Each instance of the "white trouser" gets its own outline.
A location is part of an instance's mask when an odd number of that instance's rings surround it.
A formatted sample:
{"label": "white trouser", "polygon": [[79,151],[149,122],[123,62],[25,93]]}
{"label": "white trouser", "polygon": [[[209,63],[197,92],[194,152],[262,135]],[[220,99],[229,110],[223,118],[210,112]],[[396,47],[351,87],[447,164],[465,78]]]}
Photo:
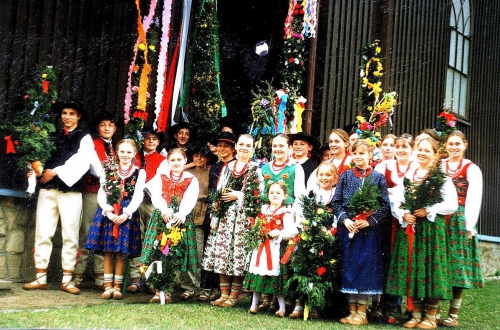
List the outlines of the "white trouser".
{"label": "white trouser", "polygon": [[61,219],[61,231],[63,244],[61,254],[62,270],[73,271],[76,263],[82,207],[82,194],[79,192],[68,192],[64,193],[56,189],[40,189],[37,206],[36,217],[35,242],[35,252],[34,254],[36,269],[47,269],[49,263],[52,250],[52,239],[55,233],[59,219]]}
{"label": "white trouser", "polygon": [[[84,248],[84,247],[89,229],[93,221],[93,218],[98,208],[97,193],[84,193],[82,197],[83,203],[81,224],[79,234],[79,245],[78,250],[79,254],[76,266],[74,272],[76,274],[84,274],[88,259],[90,255],[90,251]],[[94,274],[104,274],[103,265],[103,256],[96,254],[93,255],[94,267]]]}

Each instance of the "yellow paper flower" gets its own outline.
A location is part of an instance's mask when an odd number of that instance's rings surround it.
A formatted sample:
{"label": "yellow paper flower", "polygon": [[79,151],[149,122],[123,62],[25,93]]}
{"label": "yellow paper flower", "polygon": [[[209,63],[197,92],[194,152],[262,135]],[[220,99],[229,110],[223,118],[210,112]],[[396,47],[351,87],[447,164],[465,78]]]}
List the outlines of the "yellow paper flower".
{"label": "yellow paper flower", "polygon": [[154,52],[156,50],[154,45],[150,45],[152,46],[149,46],[149,49]]}
{"label": "yellow paper flower", "polygon": [[330,262],[330,264],[333,264],[337,261],[335,259],[331,259]]}
{"label": "yellow paper flower", "polygon": [[356,118],[359,123],[364,123],[366,121],[364,117],[362,116],[357,116]]}
{"label": "yellow paper flower", "polygon": [[382,52],[381,51],[381,48],[380,47],[376,47],[375,51],[378,53]]}
{"label": "yellow paper flower", "polygon": [[308,238],[307,234],[305,233],[307,232],[302,232],[301,235],[301,239],[303,240],[307,240]]}
{"label": "yellow paper flower", "polygon": [[378,137],[382,136],[381,135],[380,132],[375,132],[375,136]]}
{"label": "yellow paper flower", "polygon": [[170,239],[171,243],[172,246],[176,246],[178,244],[182,237],[183,231],[178,227],[172,227],[170,233],[165,236],[167,237],[165,238]]}
{"label": "yellow paper flower", "polygon": [[309,224],[309,220],[304,220],[303,219],[302,224],[307,225]]}
{"label": "yellow paper flower", "polygon": [[44,73],[44,75],[43,73],[41,77],[44,79],[47,77],[47,74]]}
{"label": "yellow paper flower", "polygon": [[140,43],[142,44],[139,44],[139,49],[143,51],[146,49],[146,45],[144,43]]}
{"label": "yellow paper flower", "polygon": [[324,214],[324,209],[320,208],[317,209],[317,214],[322,215],[320,214]]}

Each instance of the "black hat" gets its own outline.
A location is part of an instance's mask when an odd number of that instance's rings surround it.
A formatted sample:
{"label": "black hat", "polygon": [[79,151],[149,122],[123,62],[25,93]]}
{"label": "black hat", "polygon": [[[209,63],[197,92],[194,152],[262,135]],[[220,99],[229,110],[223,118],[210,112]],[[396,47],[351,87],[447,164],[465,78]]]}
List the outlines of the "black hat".
{"label": "black hat", "polygon": [[290,144],[294,144],[292,143],[297,140],[300,141],[304,141],[308,143],[309,145],[313,146],[313,149],[317,149],[319,146],[319,142],[317,139],[310,135],[305,132],[300,132],[293,134],[289,134]]}
{"label": "black hat", "polygon": [[122,127],[123,125],[123,120],[119,117],[116,115],[106,111],[94,117],[90,122],[89,127],[92,129],[96,129],[99,124],[103,121],[106,120],[110,121],[114,123],[116,127]]}
{"label": "black hat", "polygon": [[181,129],[186,129],[190,130],[190,135],[194,135],[195,131],[195,126],[188,122],[181,122],[171,126],[169,130],[169,133],[171,137],[175,137],[173,136]]}
{"label": "black hat", "polygon": [[54,114],[60,115],[61,114],[63,109],[68,108],[70,108],[76,110],[80,116],[82,121],[87,119],[88,117],[86,112],[84,111],[82,103],[76,100],[72,99],[67,99],[69,100],[59,101],[55,102],[52,106],[52,110]]}
{"label": "black hat", "polygon": [[216,142],[223,141],[233,145],[233,148],[236,140],[234,134],[227,132],[219,132],[216,138]]}
{"label": "black hat", "polygon": [[151,126],[145,126],[141,132],[144,138],[147,135],[152,134],[156,135],[158,137],[160,146],[165,140],[165,137],[163,133],[162,132],[158,132]]}
{"label": "black hat", "polygon": [[190,151],[193,156],[197,154],[200,154],[207,157],[208,161],[207,163],[208,165],[215,164],[218,160],[218,156],[211,152],[209,147],[206,145],[200,144],[196,145],[190,149]]}

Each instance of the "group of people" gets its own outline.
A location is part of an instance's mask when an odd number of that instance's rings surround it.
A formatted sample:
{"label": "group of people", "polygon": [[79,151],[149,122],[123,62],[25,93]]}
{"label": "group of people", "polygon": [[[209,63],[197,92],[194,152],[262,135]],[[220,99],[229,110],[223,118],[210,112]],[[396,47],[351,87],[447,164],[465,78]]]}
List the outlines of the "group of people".
{"label": "group of people", "polygon": [[[217,136],[211,141],[193,141],[193,127],[185,122],[171,127],[172,142],[164,145],[164,136],[148,127],[143,130],[144,143],[140,151],[131,139],[123,139],[114,146],[112,139],[120,122],[114,115],[105,113],[95,117],[90,126],[99,135],[93,139],[80,128],[85,114],[78,101],[56,102],[54,109],[61,119],[64,128],[52,137],[57,149],[45,164],[45,170],[38,180],[40,187],[37,209],[35,247],[36,280],[23,286],[25,290],[47,289],[47,269],[52,247],[52,239],[60,217],[63,238],[62,259],[63,277],[60,289],[71,294],[79,294],[89,253],[94,253],[95,284],[104,299],[122,299],[124,290],[132,293],[149,288],[154,295],[150,302],[173,302],[171,289],[165,294],[147,284],[140,268],[153,262],[152,253],[162,224],[183,228],[183,255],[178,281],[183,290],[179,299],[198,299],[222,307],[236,307],[242,291],[253,292],[249,313],[254,314],[274,308],[278,317],[285,317],[287,298],[296,301],[290,318],[302,318],[305,307],[295,294],[286,290],[286,281],[293,269],[280,261],[290,240],[298,236],[306,223],[300,205],[300,196],[315,196],[317,200],[332,209],[333,216],[326,225],[337,230],[341,267],[338,283],[350,313],[339,321],[346,324],[359,325],[368,323],[367,313],[371,302],[373,311],[381,308],[390,323],[397,322],[391,312],[404,296],[412,316],[403,327],[429,329],[437,327],[440,300],[450,300],[450,311],[443,321],[444,326],[456,327],[463,289],[483,287],[475,225],[478,219],[481,204],[482,176],[480,169],[463,155],[468,145],[464,135],[459,131],[451,132],[443,142],[434,130],[425,130],[414,140],[410,134],[385,136],[380,143],[380,158],[373,158],[374,150],[366,140],[352,138],[342,129],[333,129],[328,138],[328,149],[318,149],[315,138],[305,133],[278,134],[272,139],[270,161],[263,165],[254,161],[255,138],[248,134],[235,135],[230,123],[223,123]],[[250,253],[245,238],[254,224],[246,213],[256,195],[261,196],[260,216],[266,218],[266,238]],[[351,204],[352,199],[366,184],[377,188],[377,207],[359,214]],[[414,202],[415,192],[425,188],[432,198]],[[126,260],[130,259],[130,285],[123,289]],[[319,317],[314,308],[308,317]],[[111,198],[118,189],[118,201]],[[319,151],[319,158],[311,154]]]}

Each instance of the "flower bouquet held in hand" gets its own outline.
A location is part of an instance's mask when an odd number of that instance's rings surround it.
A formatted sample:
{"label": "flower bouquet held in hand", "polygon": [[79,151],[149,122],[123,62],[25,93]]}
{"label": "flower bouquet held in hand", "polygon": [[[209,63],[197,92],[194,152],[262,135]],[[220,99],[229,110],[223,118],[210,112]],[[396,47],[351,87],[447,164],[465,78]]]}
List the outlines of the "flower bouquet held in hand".
{"label": "flower bouquet held in hand", "polygon": [[[363,179],[363,183],[353,196],[349,200],[348,209],[357,215],[352,218],[353,221],[368,221],[368,217],[376,211],[380,206],[380,204],[378,199],[380,195],[380,190],[376,184],[369,179]],[[349,238],[354,238],[354,233],[349,233]]]}
{"label": "flower bouquet held in hand", "polygon": [[[105,181],[103,187],[104,191],[106,195],[106,199],[107,203],[113,207],[113,211],[115,215],[119,216],[120,212],[122,197],[122,186],[121,179],[118,174],[118,164],[113,156],[107,156],[107,159],[102,162],[103,167],[105,175]],[[118,230],[118,226],[115,224],[113,227],[113,237],[118,238],[119,231]]]}
{"label": "flower bouquet held in hand", "polygon": [[[184,226],[174,226],[169,223],[165,223],[159,209],[155,209],[151,215],[150,222],[155,222],[156,226],[153,231],[157,233],[155,237],[145,237],[143,252],[141,256],[141,271],[145,276],[146,280],[156,289],[160,292],[161,305],[165,303],[165,292],[170,292],[178,274],[181,270],[181,266],[184,256],[184,252],[187,248],[185,242],[182,238],[186,230]],[[170,206],[174,213],[178,211],[179,206],[179,202],[177,198],[173,197]],[[147,247],[151,247],[149,251],[144,251]],[[150,239],[152,244],[147,243]]]}
{"label": "flower bouquet held in hand", "polygon": [[[327,293],[332,292],[338,271],[335,257],[336,253],[336,248],[335,237],[332,231],[329,227],[333,220],[332,210],[326,206],[317,202],[315,194],[311,196],[301,196],[299,201],[303,210],[304,219],[302,223],[303,230],[296,241],[292,240],[289,241],[290,246],[296,244],[295,251],[290,259],[290,266],[293,270],[293,274],[289,279],[286,285],[287,290],[291,290],[298,294],[300,301],[305,302],[304,319],[307,319],[310,308],[324,308],[327,300]],[[287,256],[287,251],[281,260],[282,264]]]}
{"label": "flower bouquet held in hand", "polygon": [[439,161],[430,168],[427,176],[421,182],[413,182],[409,179],[406,176],[403,181],[404,187],[404,203],[401,203],[400,208],[412,212],[418,209],[424,209],[429,206],[439,203],[443,201],[440,191],[446,180],[446,175],[443,171],[441,165],[441,161]]}

